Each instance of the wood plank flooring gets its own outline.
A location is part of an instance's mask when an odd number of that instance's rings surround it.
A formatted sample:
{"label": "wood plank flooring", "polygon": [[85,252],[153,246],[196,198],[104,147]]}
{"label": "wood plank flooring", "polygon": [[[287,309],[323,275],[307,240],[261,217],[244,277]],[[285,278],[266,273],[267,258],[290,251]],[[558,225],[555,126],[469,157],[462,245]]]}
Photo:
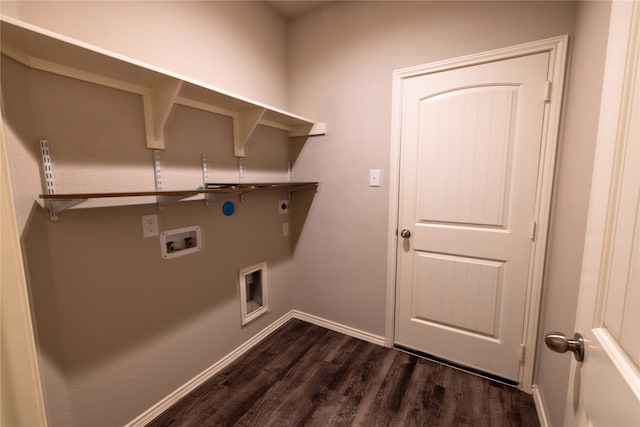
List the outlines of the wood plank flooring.
{"label": "wood plank flooring", "polygon": [[242,357],[206,382],[150,423],[148,427],[185,426],[491,426],[540,426],[531,396],[515,388],[472,375],[404,352],[375,345],[298,320],[291,320]]}

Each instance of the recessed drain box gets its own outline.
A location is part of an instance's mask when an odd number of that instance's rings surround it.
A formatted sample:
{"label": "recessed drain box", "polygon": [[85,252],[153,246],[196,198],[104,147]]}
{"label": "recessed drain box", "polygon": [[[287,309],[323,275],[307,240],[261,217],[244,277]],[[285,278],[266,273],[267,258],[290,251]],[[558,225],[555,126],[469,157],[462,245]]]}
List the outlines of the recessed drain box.
{"label": "recessed drain box", "polygon": [[239,280],[241,307],[241,312],[242,326],[247,324],[264,314],[268,311],[267,298],[268,293],[267,288],[268,284],[267,265],[266,261],[240,270],[239,275]]}

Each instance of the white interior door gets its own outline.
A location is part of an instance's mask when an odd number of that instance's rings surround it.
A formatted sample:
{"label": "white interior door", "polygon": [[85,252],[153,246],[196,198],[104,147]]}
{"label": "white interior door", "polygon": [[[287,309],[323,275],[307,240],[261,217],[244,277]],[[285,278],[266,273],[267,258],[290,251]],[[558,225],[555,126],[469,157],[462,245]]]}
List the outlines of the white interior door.
{"label": "white interior door", "polygon": [[548,74],[551,67],[549,51],[531,54],[419,75],[405,80],[402,85],[400,174],[398,226],[400,233],[397,253],[396,344],[515,381],[519,378],[528,285],[531,279],[532,251],[535,230],[536,200],[538,196]]}
{"label": "white interior door", "polygon": [[572,362],[565,421],[565,425],[624,426],[640,426],[640,34],[640,2],[613,2],[595,162],[577,319],[576,329],[585,339],[584,362]]}

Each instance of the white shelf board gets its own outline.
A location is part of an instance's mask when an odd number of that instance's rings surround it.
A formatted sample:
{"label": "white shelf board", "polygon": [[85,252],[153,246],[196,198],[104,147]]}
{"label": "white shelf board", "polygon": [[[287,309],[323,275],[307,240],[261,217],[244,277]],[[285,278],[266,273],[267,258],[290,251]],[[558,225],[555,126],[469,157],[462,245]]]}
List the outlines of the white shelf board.
{"label": "white shelf board", "polygon": [[[287,130],[298,136],[301,130],[314,128],[314,121],[183,76],[101,48],[34,26],[12,18],[0,15],[0,38],[4,54],[32,68],[59,74],[148,96],[157,93],[157,88],[177,85],[182,86],[172,102],[217,113],[228,115],[236,119],[239,115],[245,117],[248,110],[265,110],[258,124]],[[148,144],[149,148],[164,148],[164,142],[161,134],[168,117],[167,107],[163,106],[162,113],[152,112],[145,115],[147,121],[153,121],[146,127],[152,131]],[[247,141],[242,141],[237,145],[243,145]],[[236,151],[239,157],[245,156]]]}

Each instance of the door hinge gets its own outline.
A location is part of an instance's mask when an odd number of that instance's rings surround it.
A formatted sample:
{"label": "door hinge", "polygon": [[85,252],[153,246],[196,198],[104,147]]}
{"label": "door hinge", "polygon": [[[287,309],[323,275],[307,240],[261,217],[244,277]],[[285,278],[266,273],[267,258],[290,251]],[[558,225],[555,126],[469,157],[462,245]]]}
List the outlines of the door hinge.
{"label": "door hinge", "polygon": [[519,361],[520,363],[524,363],[525,358],[526,346],[525,344],[521,344],[520,346],[519,355]]}
{"label": "door hinge", "polygon": [[545,83],[545,88],[544,99],[545,103],[549,103],[551,100],[551,96],[552,82],[548,80]]}
{"label": "door hinge", "polygon": [[535,221],[533,221],[531,225],[530,236],[532,242],[535,242],[536,236],[537,226],[537,222]]}

